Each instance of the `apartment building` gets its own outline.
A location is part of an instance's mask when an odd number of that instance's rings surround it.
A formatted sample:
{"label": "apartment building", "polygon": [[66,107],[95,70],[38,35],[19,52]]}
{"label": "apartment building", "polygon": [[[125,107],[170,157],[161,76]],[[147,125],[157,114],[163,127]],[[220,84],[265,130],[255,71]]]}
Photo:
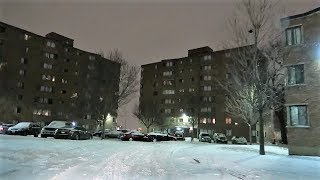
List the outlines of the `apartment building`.
{"label": "apartment building", "polygon": [[1,22],[0,23],[0,63],[3,65],[0,72],[1,87],[0,92],[1,98],[6,100],[8,105],[13,107],[6,110],[6,116],[2,117],[1,121],[13,122],[24,121],[33,121],[40,122],[44,125],[49,123],[53,120],[64,120],[75,121],[92,128],[96,125],[98,117],[97,107],[108,99],[109,107],[108,112],[104,112],[105,116],[116,116],[117,106],[110,104],[116,104],[119,85],[120,64],[104,58],[97,54],[84,51],[74,47],[74,40],[53,32],[41,36],[23,29]]}
{"label": "apartment building", "polygon": [[172,122],[172,126],[191,127],[190,118],[195,118],[199,119],[197,128],[199,132],[207,132],[211,134],[218,132],[226,134],[230,140],[232,136],[245,136],[248,140],[248,125],[227,115],[225,111],[225,103],[226,94],[222,88],[217,84],[214,78],[219,79],[223,81],[229,78],[230,74],[227,70],[226,66],[230,58],[230,54],[234,49],[219,51],[214,51],[209,47],[202,47],[200,48],[188,50],[188,56],[180,58],[163,60],[155,63],[147,64],[141,66],[141,78],[140,101],[140,106],[145,107],[157,107],[161,118],[168,119]]}
{"label": "apartment building", "polygon": [[286,92],[287,122],[288,142],[289,154],[306,155],[313,155],[320,156],[320,9],[319,7],[315,9],[304,13],[286,17],[281,19],[281,24],[285,34],[283,38],[289,52],[289,57],[283,62],[287,68]]}

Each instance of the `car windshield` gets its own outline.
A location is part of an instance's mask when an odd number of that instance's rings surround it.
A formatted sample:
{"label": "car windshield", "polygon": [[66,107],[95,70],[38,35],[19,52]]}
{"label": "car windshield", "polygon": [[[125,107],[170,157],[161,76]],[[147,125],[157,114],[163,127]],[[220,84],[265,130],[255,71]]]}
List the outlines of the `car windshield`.
{"label": "car windshield", "polygon": [[209,134],[205,133],[203,133],[202,136],[209,136]]}
{"label": "car windshield", "polygon": [[28,122],[22,122],[20,123],[19,123],[13,127],[18,128],[30,127],[28,126],[32,123]]}
{"label": "car windshield", "polygon": [[222,134],[218,134],[219,137],[225,137],[225,135],[221,133]]}
{"label": "car windshield", "polygon": [[63,128],[61,127],[71,128],[72,126],[72,124],[68,122],[64,121],[52,121],[48,126],[48,127],[57,128]]}

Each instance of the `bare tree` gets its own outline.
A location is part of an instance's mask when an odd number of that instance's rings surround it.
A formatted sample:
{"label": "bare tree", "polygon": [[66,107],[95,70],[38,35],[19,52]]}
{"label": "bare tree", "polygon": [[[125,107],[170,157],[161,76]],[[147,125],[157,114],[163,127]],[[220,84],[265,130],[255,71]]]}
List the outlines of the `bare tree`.
{"label": "bare tree", "polygon": [[[240,6],[238,6],[238,14],[230,22],[231,29],[234,39],[229,46],[236,46],[242,48],[237,48],[230,51],[230,61],[226,68],[231,77],[224,82],[219,81],[219,84],[227,91],[227,101],[226,99],[227,112],[243,120],[250,126],[256,122],[259,122],[259,132],[260,154],[265,155],[264,144],[264,114],[271,108],[276,109],[283,90],[283,68],[282,64],[283,56],[283,52],[281,46],[281,42],[277,41],[281,33],[277,33],[270,22],[273,18],[272,15],[275,5],[270,0],[242,0]],[[249,136],[251,138],[251,131]],[[239,19],[238,17],[244,18]],[[253,45],[247,46],[249,44]]]}
{"label": "bare tree", "polygon": [[143,107],[136,105],[135,109],[133,113],[134,116],[139,119],[140,123],[141,123],[146,127],[147,131],[148,133],[151,127],[155,125],[156,125],[160,118],[158,111],[156,107],[156,106],[147,107]]}

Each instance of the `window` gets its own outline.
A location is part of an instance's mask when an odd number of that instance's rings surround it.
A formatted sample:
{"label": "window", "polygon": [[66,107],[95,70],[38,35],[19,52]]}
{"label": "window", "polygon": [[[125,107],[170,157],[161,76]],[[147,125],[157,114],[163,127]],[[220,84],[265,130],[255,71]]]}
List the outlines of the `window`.
{"label": "window", "polygon": [[203,86],[203,90],[206,91],[211,91],[212,87],[211,89],[211,86]]}
{"label": "window", "polygon": [[27,34],[24,35],[24,40],[30,40],[31,38],[31,36]]}
{"label": "window", "polygon": [[25,58],[21,58],[20,62],[22,63],[20,64],[27,64],[27,59]]}
{"label": "window", "polygon": [[16,113],[19,114],[21,113],[21,107],[16,107],[15,110]]}
{"label": "window", "polygon": [[231,77],[231,73],[226,73],[226,79],[230,79]]}
{"label": "window", "polygon": [[184,109],[182,108],[178,111],[183,112],[184,112]]}
{"label": "window", "polygon": [[193,60],[191,59],[189,61],[191,64]]}
{"label": "window", "polygon": [[204,79],[206,81],[211,81],[212,77],[213,76],[204,76],[203,80]]}
{"label": "window", "polygon": [[206,118],[203,118],[202,121],[203,124],[206,124],[207,122]]}
{"label": "window", "polygon": [[60,93],[62,94],[66,94],[66,90],[61,90]]}
{"label": "window", "polygon": [[202,112],[211,112],[211,107],[204,107],[199,110]]}
{"label": "window", "polygon": [[210,96],[205,96],[201,98],[202,102],[212,102],[213,100],[214,99]]}
{"label": "window", "polygon": [[189,92],[194,92],[196,90],[193,88],[189,88]]}
{"label": "window", "polygon": [[166,62],[166,67],[172,67],[173,66],[173,62]]}
{"label": "window", "polygon": [[22,76],[25,76],[26,72],[26,70],[19,70],[19,74]]}
{"label": "window", "polygon": [[24,99],[23,98],[23,95],[17,95],[17,99],[20,100]]}
{"label": "window", "polygon": [[225,52],[225,57],[230,57],[230,53],[228,51],[226,54]]}
{"label": "window", "polygon": [[184,93],[184,89],[180,89],[179,91],[180,93]]}
{"label": "window", "polygon": [[69,52],[69,48],[65,48],[65,52]]}
{"label": "window", "polygon": [[205,55],[204,58],[205,61],[210,60],[211,60],[211,55]]}
{"label": "window", "polygon": [[288,67],[288,85],[290,85],[303,84],[304,82],[304,65],[302,64],[300,65],[296,65]]}
{"label": "window", "polygon": [[165,104],[174,104],[174,100],[170,99],[165,99]]}
{"label": "window", "polygon": [[65,69],[62,71],[67,72],[68,72],[68,69]]}
{"label": "window", "polygon": [[17,87],[23,89],[24,87],[24,83],[22,82],[18,82],[17,85]]}
{"label": "window", "polygon": [[55,48],[55,43],[51,41],[47,41],[47,46],[53,48]]}
{"label": "window", "polygon": [[216,119],[214,118],[212,118],[212,124],[215,124],[216,123]]}
{"label": "window", "polygon": [[67,84],[68,82],[68,81],[62,78],[61,81],[63,84]]}
{"label": "window", "polygon": [[40,109],[35,109],[33,112],[34,115],[38,115],[41,116],[39,115],[46,116],[51,116],[51,111],[50,110],[42,109],[44,110]]}
{"label": "window", "polygon": [[185,81],[183,79],[179,79],[179,82],[182,83]]}
{"label": "window", "polygon": [[0,33],[4,33],[6,29],[5,27],[1,26],[0,27]]}
{"label": "window", "polygon": [[89,60],[95,60],[95,56],[89,56]]}
{"label": "window", "polygon": [[[77,76],[79,74],[76,70],[74,74]],[[105,81],[104,82],[105,84]]]}
{"label": "window", "polygon": [[43,68],[46,69],[52,69],[52,65],[50,64],[44,63]]}
{"label": "window", "polygon": [[287,28],[286,31],[286,45],[294,45],[301,44],[302,42],[302,35],[301,26],[294,26],[296,27]]}
{"label": "window", "polygon": [[226,136],[232,136],[232,130],[226,130]]}
{"label": "window", "polygon": [[168,114],[169,114],[173,111],[170,109],[165,109],[165,113]]}
{"label": "window", "polygon": [[27,53],[29,52],[29,48],[27,46],[25,49],[26,54]]}
{"label": "window", "polygon": [[226,120],[226,124],[231,124],[232,122],[231,118],[227,117]]}
{"label": "window", "polygon": [[211,66],[209,65],[205,66],[204,65],[204,70],[211,70]]}
{"label": "window", "polygon": [[290,106],[288,107],[289,111],[289,115],[290,125],[293,126],[308,126],[308,121],[307,106],[305,105],[296,105],[294,106]]}
{"label": "window", "polygon": [[163,76],[171,76],[172,75],[172,71],[165,71],[167,72],[163,72]]}
{"label": "window", "polygon": [[40,91],[45,92],[52,92],[52,87],[48,86],[41,86],[40,89]]}
{"label": "window", "polygon": [[158,94],[157,90],[156,92],[155,90],[153,93],[153,96],[157,96]]}
{"label": "window", "polygon": [[171,85],[169,86],[173,85],[173,84],[172,80],[164,80],[163,83],[163,85]]}
{"label": "window", "polygon": [[175,94],[175,90],[165,90],[164,89],[163,94]]}

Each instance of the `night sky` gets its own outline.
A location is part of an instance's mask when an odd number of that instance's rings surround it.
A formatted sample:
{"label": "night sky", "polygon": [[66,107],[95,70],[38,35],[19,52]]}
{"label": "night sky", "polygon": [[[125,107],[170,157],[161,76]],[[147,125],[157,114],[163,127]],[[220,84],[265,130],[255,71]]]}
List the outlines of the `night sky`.
{"label": "night sky", "polygon": [[[44,35],[50,32],[55,32],[71,38],[75,40],[75,47],[88,51],[95,52],[101,49],[106,53],[111,50],[117,48],[124,54],[124,56],[130,63],[138,65],[154,62],[168,58],[174,58],[187,56],[187,50],[204,46],[209,46],[215,50],[221,49],[221,45],[230,38],[226,23],[228,19],[232,17],[237,0],[134,0],[86,0],[70,0],[66,3],[67,0],[0,0],[0,21],[22,28],[40,35]],[[279,18],[304,12],[320,6],[319,0],[282,0],[278,7],[282,7],[274,21],[276,25],[280,24]],[[137,96],[134,101],[125,107],[120,108],[119,124],[124,126],[124,119],[127,119],[127,128],[136,128],[139,126],[136,120],[131,115],[133,104],[137,102]]]}

